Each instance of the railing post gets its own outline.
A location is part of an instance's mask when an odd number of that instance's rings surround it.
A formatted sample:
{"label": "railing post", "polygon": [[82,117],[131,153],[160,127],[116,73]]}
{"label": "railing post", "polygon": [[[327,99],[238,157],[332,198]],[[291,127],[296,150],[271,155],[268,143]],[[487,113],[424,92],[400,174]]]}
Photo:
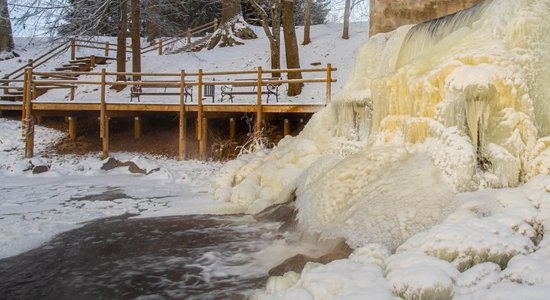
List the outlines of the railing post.
{"label": "railing post", "polygon": [[158,43],[158,53],[159,55],[163,55],[163,42],[161,38]]}
{"label": "railing post", "polygon": [[331,101],[331,93],[332,75],[332,67],[330,63],[328,65],[327,63],[327,67],[326,86],[326,104],[329,104]]}
{"label": "railing post", "polygon": [[262,97],[261,99],[262,93],[262,68],[260,65],[258,68],[257,89],[257,102],[256,123],[256,132],[259,134],[261,130],[262,124],[261,126],[262,118]]}
{"label": "railing post", "polygon": [[71,60],[75,60],[76,58],[76,41],[73,37],[73,39],[71,39]]}
{"label": "railing post", "polygon": [[188,50],[191,50],[191,32],[189,28],[187,31],[187,46]]}
{"label": "railing post", "polygon": [[106,94],[106,71],[104,67],[101,71],[101,83],[100,106],[100,137],[102,140],[102,159],[106,159],[108,157],[109,153],[108,118],[107,116],[106,105],[106,98],[105,100]]}
{"label": "railing post", "polygon": [[198,103],[197,122],[198,126],[197,127],[197,135],[199,142],[199,153],[200,159],[204,159],[206,156],[206,145],[204,139],[204,116],[202,100],[203,76],[203,70],[199,68],[198,75]]}
{"label": "railing post", "polygon": [[106,58],[107,56],[108,58],[110,49],[110,45],[109,41],[106,41],[105,45],[105,49],[104,54]]}
{"label": "railing post", "polygon": [[25,106],[24,113],[23,127],[24,131],[25,141],[25,158],[31,158],[34,154],[34,123],[31,112],[32,108],[32,72],[32,68],[27,68],[25,72],[24,95],[24,101],[23,105]]}
{"label": "railing post", "polygon": [[213,32],[216,32],[218,28],[218,19],[216,18],[214,19]]}
{"label": "railing post", "polygon": [[184,104],[185,97],[185,71],[181,69],[180,78],[180,99],[179,122],[179,127],[178,160],[185,160],[187,157],[187,145],[186,141],[187,135],[187,127],[186,125],[187,121],[185,109],[185,102]]}
{"label": "railing post", "polygon": [[28,61],[27,66],[32,68],[33,67],[33,63],[34,63],[33,59],[28,59]]}

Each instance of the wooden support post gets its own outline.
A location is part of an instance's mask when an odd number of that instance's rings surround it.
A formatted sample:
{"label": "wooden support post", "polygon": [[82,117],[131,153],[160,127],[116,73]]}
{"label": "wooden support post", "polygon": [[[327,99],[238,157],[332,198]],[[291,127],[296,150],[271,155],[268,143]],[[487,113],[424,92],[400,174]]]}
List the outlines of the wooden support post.
{"label": "wooden support post", "polygon": [[71,60],[75,60],[76,58],[76,42],[74,38],[72,39],[71,40]]}
{"label": "wooden support post", "polygon": [[216,32],[218,28],[218,19],[216,18],[214,19],[213,32]]}
{"label": "wooden support post", "polygon": [[235,118],[230,118],[229,121],[229,136],[231,140],[234,140],[235,136],[235,132],[236,122]]}
{"label": "wooden support post", "polygon": [[186,141],[187,137],[187,121],[185,109],[185,101],[184,103],[185,95],[185,71],[181,69],[180,78],[180,98],[179,121],[179,131],[178,156],[178,160],[185,160],[187,157],[187,145]]}
{"label": "wooden support post", "polygon": [[100,137],[102,140],[102,159],[106,159],[109,155],[109,151],[108,122],[106,107],[106,83],[105,85],[106,77],[106,70],[103,68],[101,71],[101,82],[100,105]]}
{"label": "wooden support post", "polygon": [[25,139],[25,158],[31,158],[34,154],[34,123],[31,112],[32,106],[32,68],[27,68],[25,72],[26,73],[24,85],[24,112],[23,127]]}
{"label": "wooden support post", "polygon": [[105,46],[104,56],[107,57],[109,56],[110,45],[109,41],[106,41]]}
{"label": "wooden support post", "polygon": [[331,93],[332,75],[332,68],[330,62],[328,65],[327,63],[326,90],[326,104],[329,104],[331,101]]}
{"label": "wooden support post", "polygon": [[135,116],[134,119],[134,138],[135,140],[139,140],[141,137],[141,119],[139,116]]}
{"label": "wooden support post", "polygon": [[73,116],[69,116],[68,119],[69,141],[75,141],[76,139],[76,118]]}
{"label": "wooden support post", "polygon": [[259,133],[261,132],[262,124],[262,72],[262,68],[260,65],[258,68],[257,89],[257,98],[256,125],[256,132]]}
{"label": "wooden support post", "polygon": [[158,55],[163,55],[163,43],[162,39],[159,39],[158,46]]}
{"label": "wooden support post", "polygon": [[286,136],[290,134],[290,124],[288,119],[284,119],[283,128],[283,132],[284,136]]}
{"label": "wooden support post", "polygon": [[201,135],[203,123],[202,125],[203,114],[202,95],[202,76],[203,70],[199,68],[198,75],[198,102],[197,109],[198,107],[197,118],[197,136],[199,141],[201,140],[202,134]]}
{"label": "wooden support post", "polygon": [[204,118],[203,116],[202,121],[201,139],[199,145],[200,160],[206,160],[207,158],[207,150],[208,130],[208,120],[205,116]]}
{"label": "wooden support post", "polygon": [[187,47],[190,52],[191,49],[191,32],[189,28],[187,31]]}

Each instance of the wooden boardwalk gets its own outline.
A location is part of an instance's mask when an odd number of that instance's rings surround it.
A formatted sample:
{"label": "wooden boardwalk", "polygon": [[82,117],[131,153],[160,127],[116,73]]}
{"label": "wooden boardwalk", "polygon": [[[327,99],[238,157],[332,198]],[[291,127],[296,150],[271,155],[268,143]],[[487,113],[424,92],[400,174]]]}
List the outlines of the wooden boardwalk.
{"label": "wooden boardwalk", "polygon": [[[196,73],[124,73],[108,73],[104,68],[100,73],[86,72],[33,72],[32,67],[26,70],[24,78],[23,101],[19,103],[0,102],[0,110],[22,110],[23,130],[26,142],[25,157],[32,157],[34,150],[34,129],[35,119],[44,116],[69,116],[69,138],[74,139],[76,135],[76,121],[79,115],[86,113],[99,115],[103,158],[109,157],[109,119],[113,117],[129,117],[134,118],[135,137],[140,135],[140,114],[149,112],[160,113],[175,113],[179,115],[179,135],[178,156],[179,160],[187,158],[187,143],[188,137],[187,118],[196,119],[196,137],[199,142],[200,159],[206,159],[208,134],[208,119],[229,119],[230,135],[234,135],[235,117],[240,114],[251,114],[255,116],[254,131],[261,132],[265,119],[284,119],[284,134],[288,133],[288,115],[311,115],[323,109],[330,100],[332,83],[337,81],[331,77],[334,70],[329,63],[326,68],[310,69],[264,70],[260,67],[253,71],[215,72],[204,72],[200,70]],[[264,95],[273,93],[273,85],[323,83],[326,87],[326,98],[324,103],[267,103]],[[107,99],[107,87],[126,86],[139,87],[140,92],[145,88],[164,88],[165,95],[178,95],[179,103],[124,102]],[[255,103],[232,103],[222,102],[212,103],[205,101],[204,92],[216,86],[229,86],[246,87],[245,95],[251,95],[256,97]],[[34,98],[35,91],[42,86],[65,88],[69,90],[70,100],[60,101],[48,101]],[[75,99],[75,90],[89,85],[98,86],[99,100],[93,101]],[[294,79],[284,79],[279,74],[286,74],[288,78],[297,73],[322,73],[324,78]],[[186,90],[190,87],[196,87],[197,102],[185,102]],[[107,77],[116,75],[133,76],[135,81],[109,81]],[[59,80],[59,76],[76,76],[86,74],[88,80]],[[214,81],[204,76],[233,76],[233,80]],[[256,78],[236,79],[240,75],[252,75]],[[161,80],[149,80],[150,77],[173,78]],[[166,92],[167,88],[175,89],[179,92]],[[156,92],[150,94],[163,96],[163,93]],[[51,99],[55,95],[47,95]],[[275,78],[273,74],[280,76]]]}

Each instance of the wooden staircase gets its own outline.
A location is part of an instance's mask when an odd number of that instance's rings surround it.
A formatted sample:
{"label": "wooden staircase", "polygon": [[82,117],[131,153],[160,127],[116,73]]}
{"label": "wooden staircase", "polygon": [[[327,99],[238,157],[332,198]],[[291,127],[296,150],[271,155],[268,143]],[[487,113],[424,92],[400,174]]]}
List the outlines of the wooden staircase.
{"label": "wooden staircase", "polygon": [[199,51],[206,46],[206,44],[212,35],[212,33],[209,33],[204,36],[194,41],[189,45],[186,44],[184,47],[170,51],[169,50],[168,54],[175,54],[185,52],[195,52]]}
{"label": "wooden staircase", "polygon": [[[81,57],[77,57],[73,60],[70,60],[68,64],[64,64],[60,67],[55,68],[55,71],[80,72],[90,72],[97,65],[105,65],[115,58],[100,56],[83,56]],[[3,90],[3,94],[0,95],[0,100],[9,101],[23,101],[23,87],[21,83],[18,86],[0,85],[0,90]],[[52,89],[62,88],[66,88],[71,86],[43,86],[34,89],[34,98],[40,97]],[[55,75],[41,76],[42,79],[52,78],[66,80],[77,80],[79,75],[61,75],[57,74]]]}

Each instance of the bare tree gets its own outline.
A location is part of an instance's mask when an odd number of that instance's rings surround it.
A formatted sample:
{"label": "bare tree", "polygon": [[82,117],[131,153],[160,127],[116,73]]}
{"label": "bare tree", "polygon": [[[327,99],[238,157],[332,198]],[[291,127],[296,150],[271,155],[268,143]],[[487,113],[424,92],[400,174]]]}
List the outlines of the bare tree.
{"label": "bare tree", "polygon": [[222,16],[220,24],[217,31],[213,34],[208,43],[208,49],[211,49],[217,46],[223,47],[244,44],[238,40],[241,39],[253,39],[258,38],[254,32],[243,19],[241,9],[240,0],[221,0],[222,6]]}
{"label": "bare tree", "polygon": [[[126,37],[128,29],[128,16],[127,12],[128,8],[127,0],[118,0],[119,4],[118,24],[117,37],[117,72],[126,72]],[[125,75],[117,75],[117,81],[125,81]]]}
{"label": "bare tree", "polygon": [[[260,6],[256,0],[248,0],[248,1],[260,17],[262,27],[268,39],[270,45],[271,57],[271,69],[280,69],[280,17],[281,13],[280,6],[280,0],[270,0],[269,5],[270,3],[272,18],[272,26],[270,31],[269,24],[269,16],[262,6]],[[275,77],[279,76],[279,74],[274,74]]]}
{"label": "bare tree", "polygon": [[304,34],[303,41],[302,45],[306,45],[310,43],[311,43],[310,35],[311,19],[311,10],[312,0],[306,0],[305,22],[304,27]]}
{"label": "bare tree", "polygon": [[[141,56],[140,33],[141,26],[140,19],[140,0],[131,0],[131,15],[132,25],[131,29],[132,29],[131,33],[132,47],[132,73],[141,73]],[[133,75],[133,80],[136,81],[140,80],[142,78],[138,75]]]}
{"label": "bare tree", "polygon": [[156,38],[160,37],[160,31],[158,19],[160,19],[160,9],[158,0],[147,0],[146,9],[146,22],[147,40],[150,42],[154,41]]}
{"label": "bare tree", "polygon": [[[295,30],[294,17],[294,0],[282,0],[282,20],[284,36],[286,63],[288,69],[299,69],[300,67],[298,43]],[[292,83],[289,84],[288,93],[289,96],[295,96],[300,94],[302,89],[303,84]],[[302,76],[301,72],[291,72],[287,74],[289,79],[301,79]]]}
{"label": "bare tree", "polygon": [[13,34],[9,15],[9,11],[8,7],[7,0],[0,0],[0,60],[9,59],[18,56],[14,51],[14,45]]}
{"label": "bare tree", "polygon": [[351,6],[351,0],[345,0],[344,18],[344,22],[342,38],[345,39],[349,39],[349,21]]}

